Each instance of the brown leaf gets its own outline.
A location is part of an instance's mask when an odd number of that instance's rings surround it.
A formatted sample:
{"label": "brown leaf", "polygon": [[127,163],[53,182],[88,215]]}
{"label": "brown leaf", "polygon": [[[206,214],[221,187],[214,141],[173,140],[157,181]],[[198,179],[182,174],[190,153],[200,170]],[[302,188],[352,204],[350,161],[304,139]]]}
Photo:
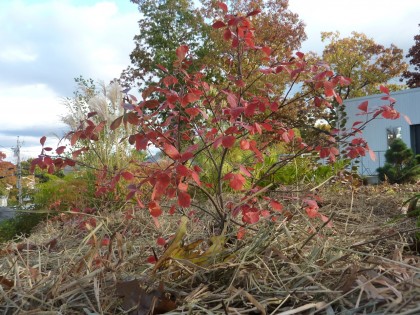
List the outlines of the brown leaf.
{"label": "brown leaf", "polygon": [[135,279],[130,281],[116,283],[116,294],[123,299],[122,308],[127,311],[131,310],[129,314],[132,315],[163,314],[175,309],[176,305],[174,296],[164,291],[163,284],[160,285],[158,289],[154,289],[148,293],[141,286],[140,280]]}
{"label": "brown leaf", "polygon": [[0,276],[0,286],[1,284],[4,288],[9,289],[13,287],[14,287],[14,282],[5,278],[6,277]]}

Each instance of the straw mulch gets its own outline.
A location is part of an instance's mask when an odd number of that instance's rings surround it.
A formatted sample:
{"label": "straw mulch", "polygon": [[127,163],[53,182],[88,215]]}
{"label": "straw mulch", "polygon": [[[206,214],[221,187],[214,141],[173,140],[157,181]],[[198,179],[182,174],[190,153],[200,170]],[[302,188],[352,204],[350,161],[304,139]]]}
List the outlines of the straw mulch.
{"label": "straw mulch", "polygon": [[[160,220],[161,227],[158,231],[148,216],[137,213],[134,218],[127,219],[122,211],[105,212],[89,215],[63,215],[42,225],[28,238],[22,238],[3,245],[0,254],[0,314],[150,314],[155,313],[182,314],[420,314],[420,258],[413,245],[416,229],[415,219],[401,214],[401,202],[415,190],[415,186],[375,186],[352,189],[347,186],[322,187],[320,193],[322,199],[320,211],[331,218],[332,228],[318,219],[308,219],[303,210],[292,203],[288,209],[294,216],[290,220],[261,224],[256,231],[250,230],[243,241],[239,242],[227,235],[225,246],[217,251],[215,256],[200,263],[195,263],[190,259],[169,259],[157,269],[147,262],[147,258],[155,252],[159,258],[165,249],[154,242],[159,235],[166,236],[176,231],[179,217],[166,216]],[[211,246],[209,238],[214,228],[205,220],[190,220],[183,247],[201,258]]]}

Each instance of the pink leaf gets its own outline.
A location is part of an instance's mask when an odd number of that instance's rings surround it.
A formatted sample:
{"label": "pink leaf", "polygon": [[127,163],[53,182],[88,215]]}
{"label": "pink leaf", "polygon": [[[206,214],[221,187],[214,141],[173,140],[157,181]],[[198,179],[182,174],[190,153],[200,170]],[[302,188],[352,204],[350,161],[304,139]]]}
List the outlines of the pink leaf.
{"label": "pink leaf", "polygon": [[410,119],[407,115],[403,114],[402,115],[403,117],[410,126],[412,123]]}
{"label": "pink leaf", "polygon": [[249,172],[247,168],[242,165],[240,165],[239,168],[242,174],[243,174],[248,177],[252,177],[251,173]]}
{"label": "pink leaf", "polygon": [[369,154],[372,161],[376,161],[376,155],[374,151],[370,149],[369,150]]}
{"label": "pink leaf", "polygon": [[40,138],[40,143],[43,147],[44,145],[46,140],[46,136],[44,136]]}
{"label": "pink leaf", "polygon": [[191,176],[193,179],[197,184],[197,185],[201,186],[201,183],[200,178],[198,173],[194,171],[192,171]]}

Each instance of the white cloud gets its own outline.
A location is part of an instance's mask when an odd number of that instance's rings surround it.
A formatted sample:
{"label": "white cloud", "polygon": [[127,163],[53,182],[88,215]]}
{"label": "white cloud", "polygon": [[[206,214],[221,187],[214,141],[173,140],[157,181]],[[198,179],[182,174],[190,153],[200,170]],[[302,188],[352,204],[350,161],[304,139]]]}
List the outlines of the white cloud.
{"label": "white cloud", "polygon": [[377,43],[388,46],[392,43],[403,49],[405,54],[414,43],[413,37],[418,33],[418,14],[420,11],[420,1],[410,1],[372,0],[368,1],[364,0],[343,1],[331,0],[305,1],[299,0],[289,0],[289,8],[303,19],[307,26],[306,31],[309,39],[303,44],[302,50],[307,51],[311,50],[321,54],[324,46],[320,38],[321,31],[339,31],[344,36],[350,35],[352,31],[364,33],[368,36],[374,38]]}
{"label": "white cloud", "polygon": [[[1,40],[0,59],[0,148],[11,156],[10,147],[15,146],[17,135],[24,143],[22,149],[23,155],[36,156],[40,151],[39,138],[44,135],[48,136],[54,133],[62,137],[65,127],[60,121],[60,116],[66,113],[61,101],[63,97],[71,96],[76,86],[74,78],[82,75],[86,78],[98,79],[107,82],[120,75],[121,71],[130,64],[129,55],[134,47],[133,38],[138,31],[137,21],[139,17],[136,5],[126,6],[115,1],[85,0],[15,0],[11,1],[0,1],[0,36]],[[52,146],[58,141],[53,137],[49,137],[47,144]]]}
{"label": "white cloud", "polygon": [[19,0],[0,4],[0,36],[2,40],[2,52],[0,56],[0,82],[8,85],[45,83],[62,96],[70,96],[74,88],[73,78],[81,75],[107,81],[119,76],[120,72],[129,64],[129,54],[134,46],[132,38],[138,30],[137,22],[138,18],[138,13],[134,5],[131,12],[120,13],[116,2],[104,1],[93,4],[76,5],[70,1],[60,1],[48,0],[35,2]]}

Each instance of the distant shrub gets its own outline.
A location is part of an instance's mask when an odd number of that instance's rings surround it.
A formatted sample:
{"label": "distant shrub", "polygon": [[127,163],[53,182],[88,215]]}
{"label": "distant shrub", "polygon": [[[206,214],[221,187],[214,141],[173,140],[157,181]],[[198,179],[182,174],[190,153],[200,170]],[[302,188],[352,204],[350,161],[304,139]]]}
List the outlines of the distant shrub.
{"label": "distant shrub", "polygon": [[397,183],[407,183],[415,181],[420,174],[420,155],[415,156],[412,150],[400,139],[396,139],[391,143],[390,147],[385,154],[386,162],[384,166],[377,169],[379,176],[380,180],[384,181],[387,180],[392,184]]}
{"label": "distant shrub", "polygon": [[20,213],[16,215],[16,217],[4,220],[5,221],[0,222],[0,243],[10,240],[19,235],[23,235],[25,236],[29,235],[34,227],[47,217],[47,214],[34,212],[32,213]]}

